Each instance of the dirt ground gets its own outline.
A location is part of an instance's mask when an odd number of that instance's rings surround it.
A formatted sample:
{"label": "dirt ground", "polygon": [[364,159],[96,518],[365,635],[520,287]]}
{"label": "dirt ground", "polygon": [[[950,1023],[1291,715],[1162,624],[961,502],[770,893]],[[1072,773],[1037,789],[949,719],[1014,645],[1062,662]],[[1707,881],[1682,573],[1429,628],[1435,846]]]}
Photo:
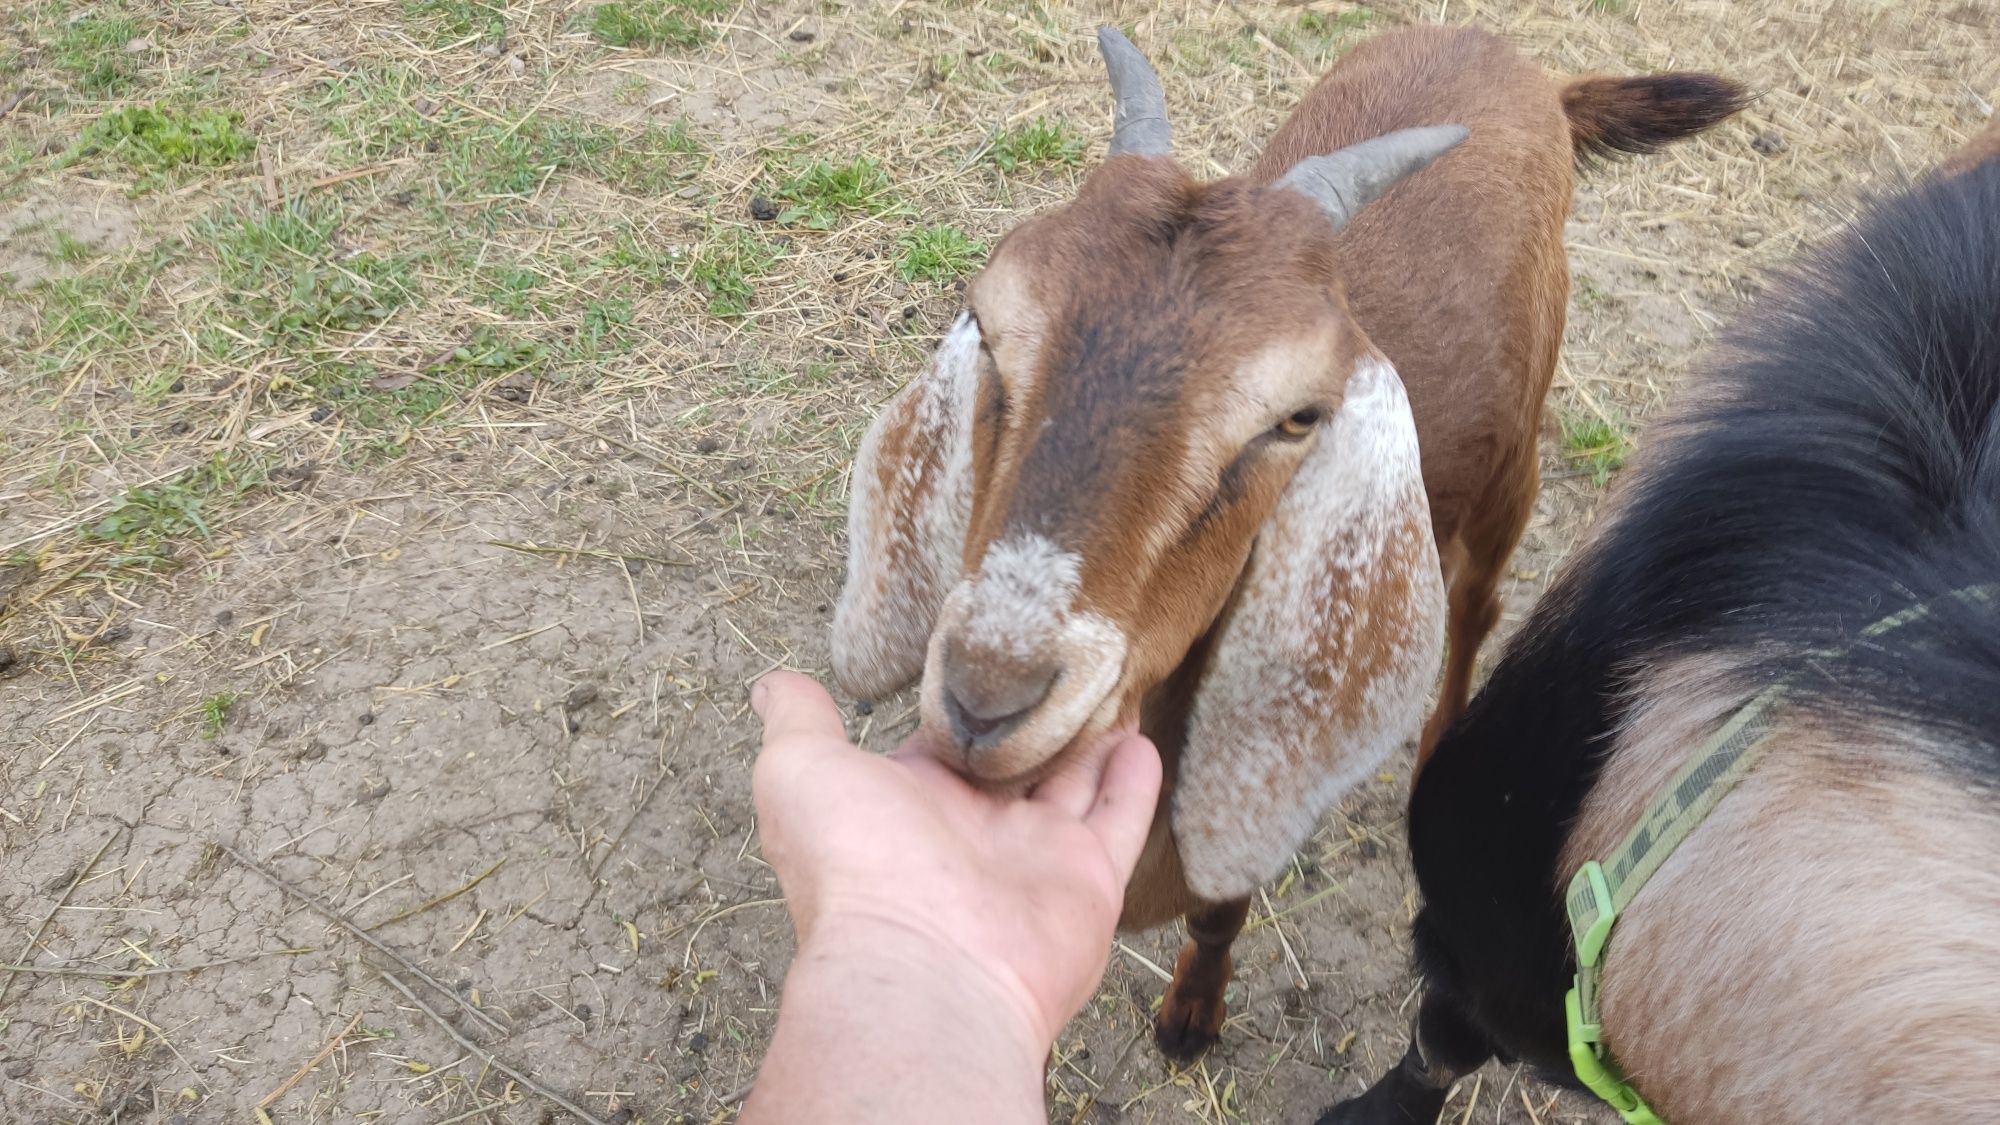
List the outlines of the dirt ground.
{"label": "dirt ground", "polygon": [[[1571,222],[1572,320],[1545,445],[1548,484],[1506,596],[1515,622],[1579,532],[1621,454],[1765,271],[1841,220],[1864,189],[1916,173],[1991,116],[2000,14],[1982,2],[1560,0],[1180,5],[451,0],[184,0],[175,3],[11,4],[0,25],[0,963],[0,1032],[0,1122],[729,1121],[766,1043],[792,942],[749,804],[748,682],[780,664],[824,673],[829,603],[839,586],[845,463],[871,412],[913,372],[955,308],[955,283],[1017,216],[1059,203],[1100,156],[1110,116],[1089,31],[1102,19],[1124,23],[1161,69],[1189,167],[1217,175],[1239,166],[1328,61],[1356,39],[1411,21],[1473,22],[1500,30],[1555,72],[1706,68],[1749,82],[1762,100],[1709,138],[1587,176]],[[1406,759],[1346,800],[1252,913],[1223,1044],[1187,1070],[1167,1067],[1144,1034],[1179,933],[1125,935],[1100,993],[1062,1037],[1049,1083],[1052,1122],[1306,1122],[1399,1056],[1412,992],[1402,944],[1414,897],[1400,838]],[[1446,1120],[1543,1124],[1614,1119],[1497,1066],[1460,1085]],[[907,696],[852,715],[855,735],[882,747],[913,723]],[[118,112],[158,106],[169,125]]]}

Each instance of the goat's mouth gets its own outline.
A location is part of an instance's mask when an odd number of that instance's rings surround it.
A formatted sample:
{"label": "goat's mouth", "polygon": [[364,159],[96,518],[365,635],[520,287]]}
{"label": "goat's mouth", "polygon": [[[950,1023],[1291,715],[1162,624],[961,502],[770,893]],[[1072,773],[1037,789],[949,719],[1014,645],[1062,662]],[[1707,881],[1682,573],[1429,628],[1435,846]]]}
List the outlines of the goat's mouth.
{"label": "goat's mouth", "polygon": [[976,784],[992,790],[1026,789],[1053,770],[1069,748],[1092,740],[1109,730],[1118,719],[1117,687],[1123,674],[1126,642],[1123,632],[1107,619],[1093,613],[1070,613],[1030,662],[1000,657],[984,659],[979,637],[963,638],[958,633],[968,622],[949,613],[931,640],[922,687],[920,713],[923,727],[953,751],[948,763]]}

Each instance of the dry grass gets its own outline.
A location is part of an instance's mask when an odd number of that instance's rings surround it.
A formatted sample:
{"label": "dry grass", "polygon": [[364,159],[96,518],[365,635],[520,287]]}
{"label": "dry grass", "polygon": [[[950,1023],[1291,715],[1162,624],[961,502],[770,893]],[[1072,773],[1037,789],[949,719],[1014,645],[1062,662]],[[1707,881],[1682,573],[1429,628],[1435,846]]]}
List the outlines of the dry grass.
{"label": "dry grass", "polygon": [[[1570,234],[1577,295],[1555,403],[1560,416],[1638,430],[1760,274],[1844,219],[1859,191],[1916,174],[1986,121],[1999,78],[1995,14],[1974,2],[1584,0],[1114,5],[620,1],[610,17],[596,3],[501,0],[310,0],[77,5],[34,0],[0,17],[0,274],[0,395],[0,692],[30,683],[48,696],[46,767],[102,715],[137,705],[156,731],[221,732],[335,655],[262,643],[270,618],[184,631],[185,672],[168,681],[127,666],[117,647],[137,621],[230,588],[308,583],[269,544],[327,543],[341,566],[382,559],[377,536],[413,497],[437,507],[394,528],[397,544],[418,544],[472,511],[521,511],[530,523],[587,529],[557,545],[509,539],[494,552],[555,573],[617,573],[641,642],[650,626],[637,565],[697,571],[704,604],[758,606],[769,621],[827,592],[838,575],[845,466],[865,420],[919,362],[955,307],[954,281],[1022,215],[1060,203],[1100,153],[1109,117],[1090,27],[1120,21],[1160,67],[1188,166],[1214,176],[1241,166],[1328,61],[1361,36],[1411,21],[1476,22],[1499,30],[1557,72],[1709,68],[1748,81],[1762,100],[1712,137],[1590,176]],[[1135,942],[1059,1054],[1051,1085],[1056,1120],[1083,1121],[1108,1104],[1134,1120],[1291,1120],[1394,1056],[1395,1044],[1348,1022],[1379,1000],[1312,949],[1283,962],[1228,1031],[1246,1047],[1164,1074],[1138,1043],[1165,936]],[[1337,918],[1311,875],[1396,846],[1393,800],[1330,824],[1263,912],[1273,958],[1344,924],[1394,949],[1407,906],[1395,888]],[[655,669],[652,697],[662,761],[626,788],[627,810],[572,828],[592,878],[659,790],[675,735],[714,722],[739,759],[747,728],[729,676],[682,652]],[[748,1029],[729,1060],[675,1086],[667,1104],[699,1121],[725,1119],[768,1012],[755,994],[709,993],[701,1019]],[[1525,597],[1566,547],[1597,492],[1552,440],[1549,495],[1517,574]],[[1584,1121],[1582,1109],[1492,1071],[1459,1091],[1451,1121]],[[778,925],[765,893],[690,904],[672,931],[697,966],[696,936]],[[436,1114],[476,1109],[494,1086],[395,1056]],[[738,632],[754,664],[824,659],[752,618]],[[534,620],[485,643],[486,657],[532,647],[562,624]],[[142,1025],[80,1003],[65,1019],[101,1039]],[[395,692],[449,698],[464,687],[442,675],[401,681]],[[367,1026],[304,1047],[285,1074],[322,1048],[373,1042]],[[156,107],[142,146],[120,110]],[[1301,976],[1313,987],[1304,1004],[1271,1011]],[[887,709],[867,724],[876,739],[908,719]],[[338,1093],[313,1095],[311,1116],[335,1113]],[[1301,1088],[1301,1060],[1326,1080]]]}
{"label": "dry grass", "polygon": [[[593,4],[372,0],[340,6],[277,3],[118,16],[112,5],[71,23],[61,5],[32,5],[15,17],[24,76],[3,128],[7,204],[41,229],[8,233],[10,265],[31,284],[8,297],[4,322],[16,338],[0,552],[15,569],[3,629],[29,647],[93,636],[116,611],[106,593],[220,550],[246,526],[302,518],[313,474],[340,467],[386,482],[439,483],[561,470],[571,446],[623,441],[637,477],[692,485],[748,452],[760,461],[751,492],[831,519],[844,455],[867,412],[912,364],[952,303],[948,281],[1020,215],[1060,201],[1085,169],[1060,143],[1021,150],[1019,135],[1048,122],[1079,140],[1101,130],[1102,93],[1085,14],[1026,4],[776,12],[689,8],[707,43],[660,55],[598,43]],[[1729,298],[1844,213],[1851,187],[1916,172],[1980,122],[1983,25],[1970,7],[1939,4],[1935,18],[1864,4],[1794,3],[1744,22],[1724,3],[1185,6],[1136,18],[1165,75],[1189,163],[1217,175],[1239,165],[1340,45],[1374,28],[1433,17],[1491,23],[1560,71],[1706,65],[1752,80],[1763,100],[1712,140],[1601,174],[1573,248],[1582,301],[1649,306],[1674,293],[1697,327],[1666,340],[1626,333],[1626,318],[1582,316],[1565,360],[1562,392],[1587,413],[1644,415]],[[164,170],[78,145],[108,111],[153,102],[187,111],[225,106],[257,141],[255,157]],[[137,490],[139,508],[190,500],[201,519],[89,536]],[[95,243],[71,234],[54,205],[126,216]],[[958,250],[941,261],[911,244],[929,234]],[[136,47],[80,33],[110,21]],[[769,199],[781,222],[752,219],[751,197]],[[724,420],[769,419],[752,441]]]}

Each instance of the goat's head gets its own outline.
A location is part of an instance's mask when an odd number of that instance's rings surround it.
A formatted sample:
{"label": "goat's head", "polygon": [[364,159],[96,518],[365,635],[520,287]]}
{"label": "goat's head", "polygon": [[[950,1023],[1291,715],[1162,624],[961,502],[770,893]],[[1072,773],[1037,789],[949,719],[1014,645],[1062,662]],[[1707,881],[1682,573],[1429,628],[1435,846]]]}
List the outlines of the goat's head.
{"label": "goat's head", "polygon": [[[1149,66],[1121,34],[1100,33],[1118,104],[1111,154],[1070,205],[1022,224],[998,244],[926,373],[894,399],[866,436],[854,470],[848,582],[835,620],[834,668],[844,687],[866,698],[887,693],[923,671],[922,720],[958,747],[963,771],[993,785],[1033,781],[1070,745],[1135,717],[1140,700],[1206,639],[1215,669],[1200,685],[1178,790],[1200,769],[1199,728],[1252,744],[1270,727],[1271,759],[1297,759],[1349,726],[1379,723],[1381,676],[1418,680],[1419,706],[1437,657],[1442,600],[1410,413],[1399,382],[1345,310],[1334,233],[1361,206],[1459,141],[1458,127],[1407,130],[1303,162],[1275,186],[1232,180],[1198,185],[1169,158],[1164,99]],[[1216,785],[1285,787],[1304,784],[1281,763],[1264,770],[1255,744],[1217,765]]]}

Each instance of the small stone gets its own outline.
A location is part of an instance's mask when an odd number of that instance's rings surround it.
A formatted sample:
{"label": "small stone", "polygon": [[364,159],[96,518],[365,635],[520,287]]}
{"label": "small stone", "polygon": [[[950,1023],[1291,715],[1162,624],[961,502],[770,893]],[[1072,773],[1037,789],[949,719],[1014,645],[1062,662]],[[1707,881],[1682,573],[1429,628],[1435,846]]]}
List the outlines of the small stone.
{"label": "small stone", "polygon": [[357,722],[359,726],[365,727],[373,725],[376,721],[376,716],[371,712],[364,712],[358,717]]}
{"label": "small stone", "polygon": [[363,803],[371,803],[385,798],[391,791],[391,786],[386,781],[376,786],[362,792],[359,799]]}
{"label": "small stone", "polygon": [[689,200],[693,200],[699,198],[702,193],[702,189],[696,185],[690,185],[679,190],[675,193],[678,198]]}
{"label": "small stone", "polygon": [[578,684],[569,691],[565,697],[564,704],[565,708],[572,711],[580,709],[598,700],[602,691],[598,684],[586,681]]}
{"label": "small stone", "polygon": [[1737,234],[1733,241],[1737,246],[1745,248],[1753,247],[1763,241],[1764,235],[1758,230],[1746,230]]}
{"label": "small stone", "polygon": [[816,38],[816,32],[812,28],[803,26],[790,31],[787,38],[792,42],[805,43],[813,42]]}
{"label": "small stone", "polygon": [[754,220],[761,221],[771,221],[776,219],[780,212],[773,202],[762,196],[753,196],[749,203],[749,213]]}
{"label": "small stone", "polygon": [[322,406],[313,410],[309,416],[310,420],[314,422],[324,422],[332,416],[333,412],[330,407]]}
{"label": "small stone", "polygon": [[140,37],[129,40],[124,46],[124,50],[130,54],[142,54],[151,50],[153,46],[150,37]]}
{"label": "small stone", "polygon": [[507,64],[510,74],[514,77],[519,78],[525,76],[526,64],[524,59],[517,55],[509,57]]}
{"label": "small stone", "polygon": [[719,438],[712,436],[705,436],[697,440],[695,448],[699,453],[713,453],[719,451],[722,447],[722,443]]}
{"label": "small stone", "polygon": [[1769,156],[1778,154],[1787,150],[1788,146],[1784,139],[1775,132],[1770,130],[1760,131],[1752,141],[1751,146],[1753,150],[1763,155]]}
{"label": "small stone", "polygon": [[11,1079],[22,1079],[28,1076],[32,1070],[32,1064],[27,1060],[17,1060],[6,1065],[4,1073]]}
{"label": "small stone", "polygon": [[705,1052],[709,1042],[705,1032],[695,1032],[688,1042],[688,1049],[692,1052],[698,1054]]}

